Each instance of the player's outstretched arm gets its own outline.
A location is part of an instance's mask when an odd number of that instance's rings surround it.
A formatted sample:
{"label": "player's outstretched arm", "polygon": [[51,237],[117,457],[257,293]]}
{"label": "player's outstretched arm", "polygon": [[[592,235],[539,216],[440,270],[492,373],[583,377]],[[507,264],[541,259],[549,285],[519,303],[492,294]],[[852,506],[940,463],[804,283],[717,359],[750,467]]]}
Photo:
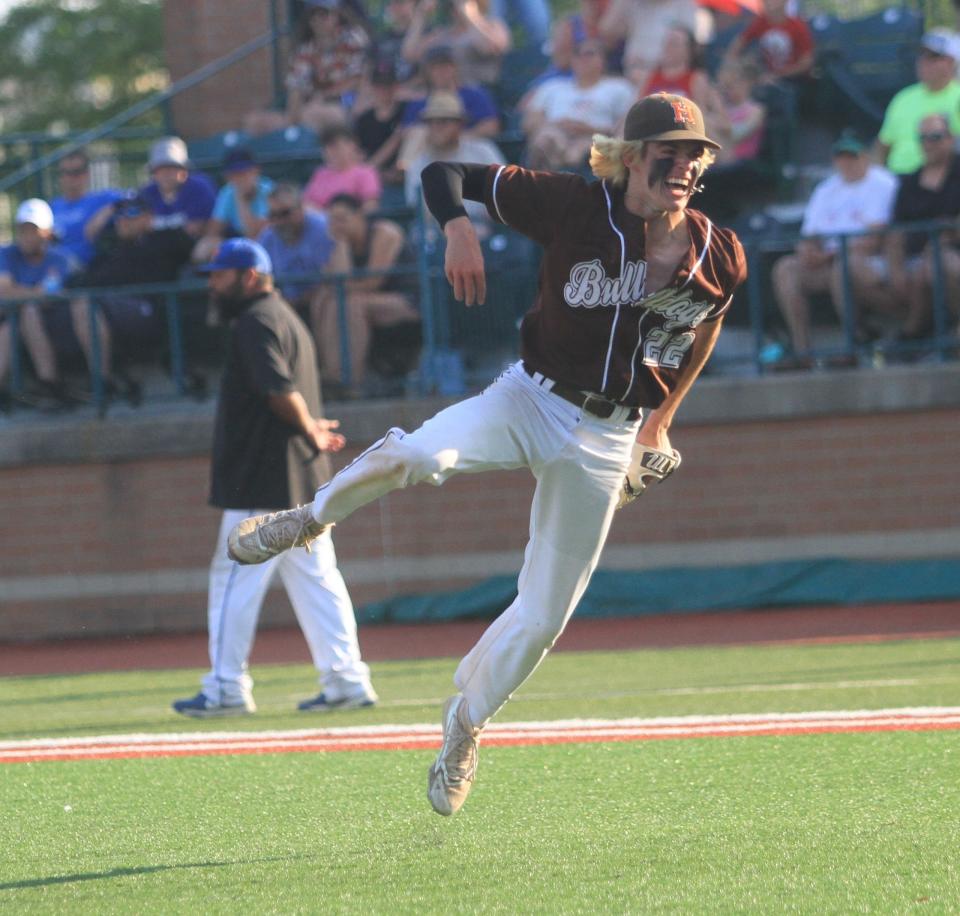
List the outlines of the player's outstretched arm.
{"label": "player's outstretched arm", "polygon": [[425,202],[431,213],[443,229],[446,239],[445,274],[454,291],[455,298],[469,306],[485,302],[486,289],[483,257],[478,238],[463,205],[463,199],[483,200],[483,186],[488,166],[437,161],[428,165],[420,174]]}
{"label": "player's outstretched arm", "polygon": [[486,292],[484,260],[476,232],[468,217],[459,217],[448,222],[444,228],[447,244],[445,258],[445,274],[453,289],[455,298],[469,306],[484,303]]}

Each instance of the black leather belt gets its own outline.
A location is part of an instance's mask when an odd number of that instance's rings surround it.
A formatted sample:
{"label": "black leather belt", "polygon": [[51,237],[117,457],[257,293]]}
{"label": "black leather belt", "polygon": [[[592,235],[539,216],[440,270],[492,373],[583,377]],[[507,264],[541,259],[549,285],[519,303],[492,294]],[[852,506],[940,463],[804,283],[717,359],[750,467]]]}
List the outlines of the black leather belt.
{"label": "black leather belt", "polygon": [[[640,418],[640,413],[639,409],[627,406],[592,393],[582,391],[559,381],[552,381],[552,387],[548,390],[594,416],[603,419],[608,419],[620,408],[626,408],[628,412],[625,419],[629,422],[634,422]],[[538,373],[524,362],[523,367],[525,372],[532,377]]]}

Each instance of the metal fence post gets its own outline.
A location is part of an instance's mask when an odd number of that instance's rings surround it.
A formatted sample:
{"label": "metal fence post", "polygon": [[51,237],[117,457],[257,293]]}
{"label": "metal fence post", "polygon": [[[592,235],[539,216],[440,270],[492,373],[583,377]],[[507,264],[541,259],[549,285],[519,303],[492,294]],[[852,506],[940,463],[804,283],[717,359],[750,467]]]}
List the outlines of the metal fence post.
{"label": "metal fence post", "polygon": [[178,297],[175,292],[167,292],[164,296],[164,303],[167,317],[168,333],[170,349],[170,368],[175,387],[178,395],[183,396],[186,391],[184,379],[184,355],[182,333],[182,324]]}
{"label": "metal fence post", "polygon": [[759,246],[750,238],[744,245],[748,263],[747,293],[751,327],[753,332],[754,350],[754,364],[758,375],[763,373],[763,366],[762,353],[764,345],[764,304],[762,294],[760,271],[754,268],[760,253]]}
{"label": "metal fence post", "polygon": [[102,357],[99,337],[97,316],[99,305],[95,298],[90,297],[87,299],[88,305],[88,321],[90,337],[91,356],[89,370],[94,405],[101,414],[105,411],[106,403],[104,379],[101,369],[101,361]]}
{"label": "metal fence post", "polygon": [[941,245],[942,241],[942,229],[929,229],[929,238],[932,252],[933,280],[932,302],[935,349],[938,361],[942,362],[946,360],[946,350],[945,341],[947,333],[946,299],[945,292],[945,280]]}
{"label": "metal fence post", "polygon": [[342,275],[338,275],[334,279],[339,329],[339,342],[341,354],[341,372],[342,382],[348,389],[352,382],[352,362],[350,352],[350,333],[348,325],[348,304],[345,286],[345,279]]}
{"label": "metal fence post", "polygon": [[855,304],[853,296],[852,281],[850,274],[849,255],[849,242],[847,234],[842,234],[838,237],[839,243],[843,321],[847,350],[851,355],[855,352],[856,344],[856,325]]}

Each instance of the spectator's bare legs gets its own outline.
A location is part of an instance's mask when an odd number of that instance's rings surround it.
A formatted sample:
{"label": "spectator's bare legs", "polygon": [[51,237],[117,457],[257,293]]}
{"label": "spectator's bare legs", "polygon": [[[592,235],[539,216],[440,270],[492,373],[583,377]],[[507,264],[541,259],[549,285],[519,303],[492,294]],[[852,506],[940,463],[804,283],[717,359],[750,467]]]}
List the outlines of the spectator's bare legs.
{"label": "spectator's bare legs", "polygon": [[[389,292],[354,292],[349,293],[347,301],[347,327],[351,372],[351,389],[360,391],[364,383],[372,328],[407,322],[419,321],[419,314],[402,294]],[[335,298],[329,296],[329,300],[318,312],[317,337],[324,377],[331,380],[342,381],[342,362],[338,308]]]}
{"label": "spectator's bare legs", "polygon": [[796,355],[804,355],[809,353],[811,344],[810,335],[810,307],[805,290],[805,271],[798,256],[791,254],[780,258],[773,267],[772,276],[775,298],[788,329],[793,350]]}
{"label": "spectator's bare legs", "polygon": [[[72,300],[70,304],[72,324],[89,369],[94,370],[92,338],[90,322],[90,300],[84,297]],[[104,379],[109,378],[112,374],[112,345],[109,327],[101,309],[96,309],[96,330],[99,349],[99,366],[96,367]]]}
{"label": "spectator's bare legs", "polygon": [[[861,328],[860,315],[865,311],[888,317],[902,318],[905,308],[905,304],[890,282],[887,273],[876,259],[870,255],[852,252],[848,258],[851,289],[853,300],[855,328]],[[838,258],[831,284],[831,297],[842,324],[844,318],[841,266]]]}
{"label": "spectator's bare legs", "polygon": [[23,342],[30,356],[37,377],[41,382],[56,383],[58,376],[55,352],[44,326],[39,308],[32,303],[22,306],[20,313],[20,330]]}

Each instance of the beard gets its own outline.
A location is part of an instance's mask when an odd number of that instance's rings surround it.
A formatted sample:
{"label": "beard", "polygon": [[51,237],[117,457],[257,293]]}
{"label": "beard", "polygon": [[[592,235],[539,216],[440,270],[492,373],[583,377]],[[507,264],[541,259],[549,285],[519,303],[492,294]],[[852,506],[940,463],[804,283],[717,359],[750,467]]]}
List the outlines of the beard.
{"label": "beard", "polygon": [[211,296],[213,303],[220,317],[224,321],[229,322],[243,311],[248,303],[250,297],[244,294],[242,279],[238,275],[229,287],[221,292],[212,292]]}

